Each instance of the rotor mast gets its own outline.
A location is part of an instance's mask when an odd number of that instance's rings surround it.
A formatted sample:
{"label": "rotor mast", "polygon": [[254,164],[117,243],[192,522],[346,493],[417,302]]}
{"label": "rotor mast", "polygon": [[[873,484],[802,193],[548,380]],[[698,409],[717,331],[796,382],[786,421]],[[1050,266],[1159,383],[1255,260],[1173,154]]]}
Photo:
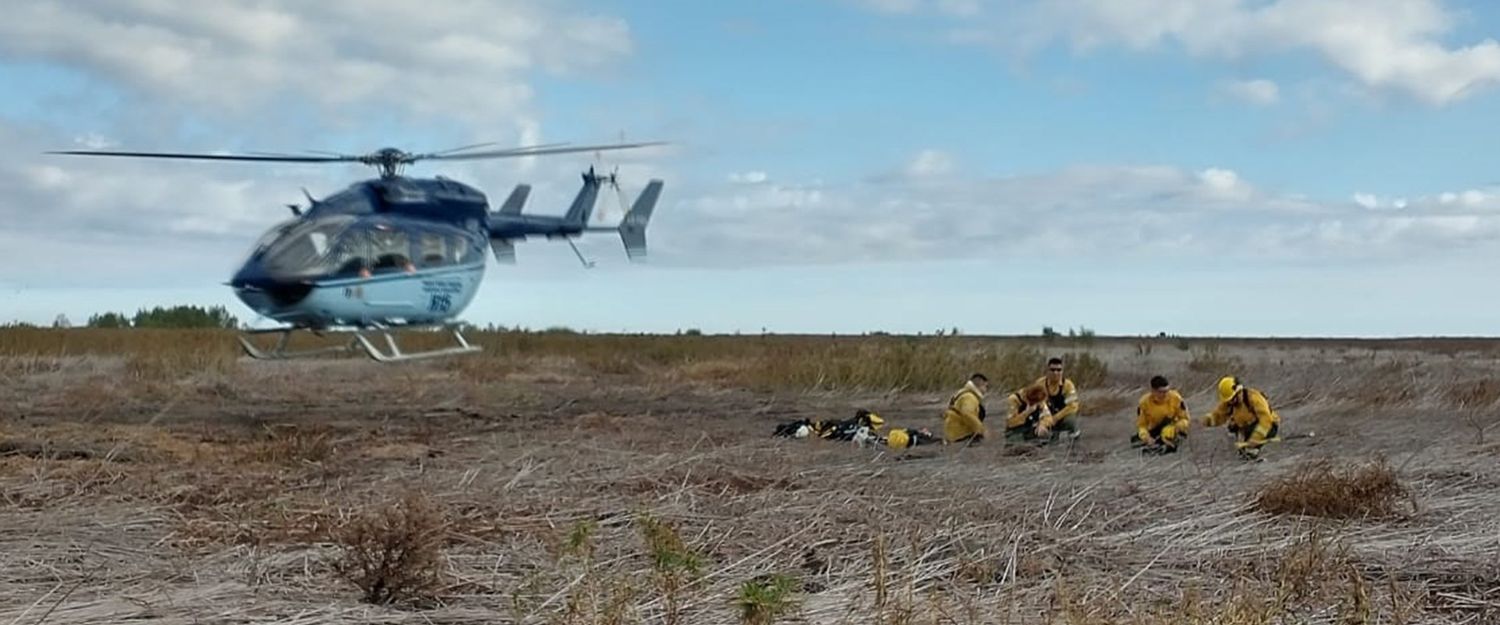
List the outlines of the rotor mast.
{"label": "rotor mast", "polygon": [[382,179],[392,179],[398,177],[405,166],[415,161],[414,155],[395,148],[388,147],[360,157],[360,161],[364,164],[376,167]]}

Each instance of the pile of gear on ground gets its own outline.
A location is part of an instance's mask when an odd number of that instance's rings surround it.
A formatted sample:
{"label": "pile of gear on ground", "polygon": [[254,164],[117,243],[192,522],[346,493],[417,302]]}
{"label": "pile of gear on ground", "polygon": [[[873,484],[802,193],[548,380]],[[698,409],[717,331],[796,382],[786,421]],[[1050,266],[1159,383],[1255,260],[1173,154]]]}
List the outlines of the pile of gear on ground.
{"label": "pile of gear on ground", "polygon": [[[804,419],[777,424],[773,437],[808,438],[853,442],[861,447],[884,446],[897,451],[932,445],[976,444],[990,436],[984,399],[989,389],[989,379],[977,372],[949,400],[942,414],[942,436],[937,436],[925,428],[885,428],[885,420],[876,413],[861,407],[852,418],[839,420]],[[1081,431],[1077,424],[1079,405],[1076,384],[1064,375],[1062,359],[1049,359],[1045,376],[1005,396],[1008,411],[1004,420],[1003,438],[1007,441],[1043,445],[1079,438]],[[1226,376],[1217,383],[1218,406],[1200,421],[1206,427],[1225,426],[1241,458],[1257,462],[1265,444],[1282,440],[1278,435],[1281,419],[1261,390],[1247,387],[1235,376]],[[1175,453],[1193,423],[1185,399],[1161,375],[1151,377],[1150,390],[1139,399],[1136,412],[1136,431],[1130,438],[1130,445],[1145,454],[1159,455]]]}

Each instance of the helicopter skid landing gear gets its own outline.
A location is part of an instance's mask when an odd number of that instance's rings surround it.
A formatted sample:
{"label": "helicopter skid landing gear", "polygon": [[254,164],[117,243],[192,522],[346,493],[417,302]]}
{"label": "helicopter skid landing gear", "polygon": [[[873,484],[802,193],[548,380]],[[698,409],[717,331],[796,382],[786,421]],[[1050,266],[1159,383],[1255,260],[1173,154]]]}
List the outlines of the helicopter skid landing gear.
{"label": "helicopter skid landing gear", "polygon": [[479,352],[482,348],[469,343],[456,326],[427,326],[432,327],[445,327],[457,341],[458,346],[426,351],[403,352],[392,335],[393,328],[385,326],[375,326],[372,330],[378,331],[383,336],[386,349],[378,348],[365,333],[370,330],[355,330],[351,339],[342,345],[288,352],[286,348],[292,332],[301,328],[290,328],[251,330],[246,334],[281,334],[275,345],[270,351],[258,348],[243,335],[237,338],[247,355],[258,360],[285,360],[337,353],[354,353],[361,350],[374,360],[385,363],[424,359]]}
{"label": "helicopter skid landing gear", "polygon": [[355,332],[355,340],[372,359],[381,362],[396,362],[431,358],[479,352],[481,348],[467,342],[459,329],[453,326],[445,326],[452,334],[459,346],[426,351],[405,353],[401,351],[391,334],[390,328],[382,327],[377,327],[383,336],[389,352],[383,351],[375,346],[362,332]]}

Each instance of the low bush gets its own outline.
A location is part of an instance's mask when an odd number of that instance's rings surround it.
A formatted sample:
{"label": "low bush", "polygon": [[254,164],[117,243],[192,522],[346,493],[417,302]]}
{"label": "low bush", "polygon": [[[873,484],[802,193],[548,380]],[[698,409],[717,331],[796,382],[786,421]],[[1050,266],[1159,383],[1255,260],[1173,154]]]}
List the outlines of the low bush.
{"label": "low bush", "polygon": [[1323,458],[1303,463],[1290,472],[1274,479],[1259,490],[1256,497],[1256,508],[1271,514],[1288,514],[1343,519],[1387,516],[1396,513],[1400,500],[1410,498],[1410,492],[1399,480],[1394,470],[1382,459],[1360,465],[1334,462]]}

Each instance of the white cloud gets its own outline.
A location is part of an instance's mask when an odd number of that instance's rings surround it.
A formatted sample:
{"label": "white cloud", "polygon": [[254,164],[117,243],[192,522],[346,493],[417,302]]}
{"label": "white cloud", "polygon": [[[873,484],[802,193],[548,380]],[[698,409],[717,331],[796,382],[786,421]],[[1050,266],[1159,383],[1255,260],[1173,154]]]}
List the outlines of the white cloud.
{"label": "white cloud", "polygon": [[1225,199],[1240,200],[1248,200],[1253,194],[1253,189],[1239,178],[1238,174],[1231,170],[1216,168],[1211,168],[1198,173],[1199,179],[1208,191],[1212,194]]}
{"label": "white cloud", "polygon": [[[1500,44],[1492,38],[1450,46],[1444,42],[1458,18],[1439,0],[1060,0],[1023,2],[988,0],[979,16],[970,16],[951,29],[951,41],[985,45],[1022,52],[1062,39],[1083,53],[1114,44],[1139,51],[1173,43],[1192,56],[1235,61],[1293,51],[1310,52],[1366,87],[1405,93],[1434,105],[1443,105],[1500,82]],[[916,2],[896,2],[903,11],[936,10],[935,6]],[[1256,87],[1258,96],[1268,93],[1263,87]]]}
{"label": "white cloud", "polygon": [[891,14],[908,14],[929,11],[934,11],[944,14],[955,16],[971,16],[979,14],[982,9],[984,0],[844,0],[872,11]]}
{"label": "white cloud", "polygon": [[927,149],[919,152],[908,164],[905,169],[906,174],[913,177],[925,177],[946,175],[954,171],[955,163],[953,157],[942,151],[931,149]]}
{"label": "white cloud", "polygon": [[1481,214],[1492,212],[1500,213],[1500,189],[1467,189],[1469,190],[1444,192],[1431,196],[1422,196],[1412,199],[1403,197],[1383,198],[1371,193],[1356,193],[1353,197],[1355,204],[1367,209],[1393,208],[1399,210],[1409,209],[1413,211],[1428,214],[1451,214],[1455,212],[1475,211]]}
{"label": "white cloud", "polygon": [[729,182],[737,184],[760,184],[765,182],[769,179],[767,173],[763,171],[732,172],[729,176]]}
{"label": "white cloud", "polygon": [[1248,103],[1260,106],[1266,106],[1274,104],[1279,100],[1279,88],[1275,82],[1265,79],[1254,79],[1242,81],[1232,81],[1225,84],[1224,89],[1228,94]]}
{"label": "white cloud", "polygon": [[495,126],[495,120],[520,115],[533,94],[526,74],[537,71],[568,72],[593,70],[633,51],[628,29],[621,19],[594,15],[576,15],[537,0],[446,3],[442,8],[397,0],[237,0],[167,3],[151,0],[122,0],[107,2],[66,2],[59,0],[19,0],[6,4],[6,19],[0,22],[0,54],[65,63],[152,99],[193,106],[199,112],[250,114],[269,106],[317,106],[333,117],[346,118],[392,112],[442,116]]}
{"label": "white cloud", "polygon": [[[739,188],[686,188],[664,210],[653,239],[658,263],[730,266],[962,258],[1020,259],[1064,251],[1071,258],[1108,262],[1145,257],[1184,262],[1205,258],[1298,262],[1361,259],[1407,259],[1469,248],[1481,249],[1500,243],[1500,212],[1461,202],[1464,192],[1454,193],[1449,209],[1438,211],[1438,198],[1386,199],[1361,192],[1362,203],[1398,211],[1373,211],[1349,201],[1319,201],[1258,188],[1234,170],[1219,167],[1195,171],[1167,166],[1075,166],[1034,175],[931,177],[886,174],[846,184],[798,184],[779,182]],[[896,172],[927,159],[918,154]]]}

